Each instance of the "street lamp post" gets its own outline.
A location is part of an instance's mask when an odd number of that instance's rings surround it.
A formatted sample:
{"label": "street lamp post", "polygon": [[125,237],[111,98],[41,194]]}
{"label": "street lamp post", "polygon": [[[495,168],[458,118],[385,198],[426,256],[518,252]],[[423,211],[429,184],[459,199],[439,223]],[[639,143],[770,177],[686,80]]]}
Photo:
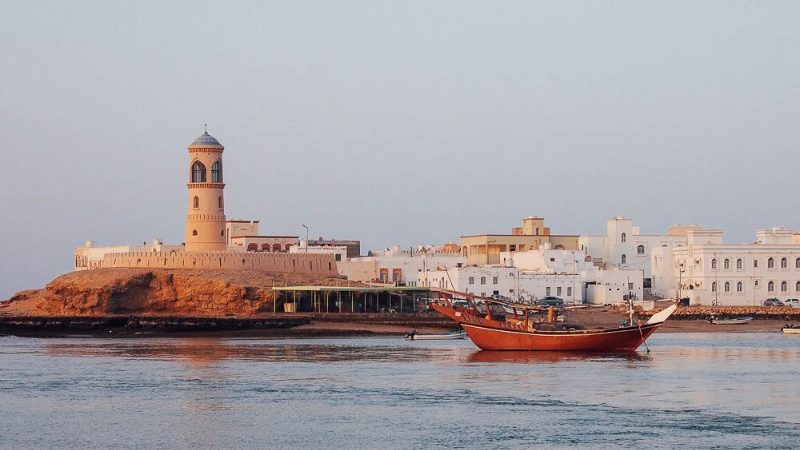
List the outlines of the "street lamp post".
{"label": "street lamp post", "polygon": [[309,253],[308,252],[309,227],[307,225],[303,224],[301,224],[303,228],[305,228],[306,233],[305,248],[305,253]]}

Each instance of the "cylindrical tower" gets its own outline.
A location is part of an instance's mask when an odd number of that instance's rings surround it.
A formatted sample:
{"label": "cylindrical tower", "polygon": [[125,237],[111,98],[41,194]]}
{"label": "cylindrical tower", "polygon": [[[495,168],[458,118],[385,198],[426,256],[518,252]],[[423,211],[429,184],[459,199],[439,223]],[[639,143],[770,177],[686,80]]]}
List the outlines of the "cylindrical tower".
{"label": "cylindrical tower", "polygon": [[223,180],[222,153],[224,148],[217,139],[205,132],[188,146],[189,157],[188,210],[185,235],[185,251],[190,252],[213,251],[226,251],[224,201],[223,195],[224,185]]}

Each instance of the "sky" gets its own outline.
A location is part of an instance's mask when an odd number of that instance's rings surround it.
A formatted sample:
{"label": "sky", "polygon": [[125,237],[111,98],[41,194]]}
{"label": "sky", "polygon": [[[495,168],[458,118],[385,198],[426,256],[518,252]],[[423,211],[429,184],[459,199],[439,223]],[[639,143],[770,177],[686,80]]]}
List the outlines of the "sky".
{"label": "sky", "polygon": [[186,212],[187,145],[203,132],[203,125],[225,145],[226,214],[230,218],[261,220],[261,233],[304,235],[304,222],[314,237],[362,240],[362,250],[454,241],[464,234],[510,231],[526,215],[543,215],[554,234],[602,234],[607,219],[620,214],[634,219],[644,233],[662,233],[672,224],[698,224],[725,230],[727,242],[752,241],[755,229],[776,226],[799,229],[797,185],[800,132],[800,2],[696,2],[451,1],[109,2],[6,0],[0,16],[0,144],[5,184],[0,193],[0,299],[22,289],[39,287],[72,268],[74,248],[91,239],[102,245],[151,241],[182,242]]}

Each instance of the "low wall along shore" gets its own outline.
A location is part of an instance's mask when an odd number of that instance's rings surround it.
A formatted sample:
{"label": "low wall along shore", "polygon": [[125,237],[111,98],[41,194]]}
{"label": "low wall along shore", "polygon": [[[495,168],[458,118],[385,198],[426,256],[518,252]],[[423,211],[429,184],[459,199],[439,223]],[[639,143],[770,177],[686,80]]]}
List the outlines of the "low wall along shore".
{"label": "low wall along shore", "polygon": [[225,252],[174,252],[167,253],[153,252],[109,253],[104,255],[100,268],[149,268],[172,269],[213,269],[236,270],[252,270],[279,273],[294,273],[328,277],[338,275],[334,256],[329,254]]}

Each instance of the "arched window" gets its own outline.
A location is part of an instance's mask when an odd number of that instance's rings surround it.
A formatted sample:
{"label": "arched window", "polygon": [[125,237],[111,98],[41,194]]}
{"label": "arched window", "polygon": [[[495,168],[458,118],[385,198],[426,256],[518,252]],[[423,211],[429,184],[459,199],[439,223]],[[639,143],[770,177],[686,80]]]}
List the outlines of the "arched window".
{"label": "arched window", "polygon": [[626,264],[626,261],[627,259],[625,254],[622,254],[621,257],[621,264]]}
{"label": "arched window", "polygon": [[213,163],[211,171],[211,179],[212,183],[222,183],[222,171],[221,162],[217,161]]}
{"label": "arched window", "polygon": [[724,285],[724,291],[726,292],[730,292],[730,282],[725,282]]}
{"label": "arched window", "polygon": [[281,247],[280,244],[276,243],[275,242],[272,246],[272,251],[275,252],[279,252],[281,251]]}
{"label": "arched window", "polygon": [[206,168],[204,164],[199,161],[195,161],[192,165],[192,183],[202,183],[206,182]]}
{"label": "arched window", "polygon": [[775,285],[773,281],[769,281],[768,284],[768,292],[773,292],[775,289]]}
{"label": "arched window", "polygon": [[782,281],[780,287],[781,288],[781,292],[785,292],[788,291],[788,284],[786,281]]}
{"label": "arched window", "polygon": [[197,230],[193,230],[192,233],[193,236],[197,236],[198,234]]}
{"label": "arched window", "polygon": [[193,199],[193,208],[199,208],[199,198],[198,196],[194,196]]}
{"label": "arched window", "polygon": [[642,255],[645,253],[645,249],[644,245],[638,245],[637,248],[637,254]]}
{"label": "arched window", "polygon": [[795,291],[800,292],[800,281],[798,281],[797,283],[796,281]]}
{"label": "arched window", "polygon": [[724,269],[730,269],[730,261],[727,257],[725,260],[724,258]]}
{"label": "arched window", "polygon": [[711,289],[712,292],[717,292],[717,282],[712,282]]}
{"label": "arched window", "polygon": [[795,266],[796,268],[800,268],[800,258],[797,258],[795,264]]}
{"label": "arched window", "polygon": [[621,242],[624,243],[628,240],[627,239],[626,233],[622,233],[621,236]]}
{"label": "arched window", "polygon": [[264,243],[263,245],[262,243],[261,250],[264,252],[269,252],[270,250],[270,245],[268,243]]}
{"label": "arched window", "polygon": [[716,269],[717,267],[717,259],[715,258],[711,260],[711,267],[712,269]]}
{"label": "arched window", "polygon": [[774,258],[770,257],[768,260],[768,268],[774,268]]}
{"label": "arched window", "polygon": [[247,247],[247,251],[249,252],[253,251],[253,252],[258,250],[258,248],[257,244],[253,243],[249,243]]}
{"label": "arched window", "polygon": [[781,260],[781,265],[780,267],[784,269],[788,267],[788,262],[787,258],[783,257]]}
{"label": "arched window", "polygon": [[738,283],[737,281],[736,290],[738,292],[743,292],[743,284],[740,280]]}
{"label": "arched window", "polygon": [[223,198],[224,197],[220,196],[218,198],[218,207],[219,209],[223,209]]}
{"label": "arched window", "polygon": [[756,268],[758,268],[758,260],[756,259],[754,259],[753,263],[753,267]]}
{"label": "arched window", "polygon": [[743,260],[741,259],[737,259],[736,264],[736,269],[741,270],[743,267]]}

